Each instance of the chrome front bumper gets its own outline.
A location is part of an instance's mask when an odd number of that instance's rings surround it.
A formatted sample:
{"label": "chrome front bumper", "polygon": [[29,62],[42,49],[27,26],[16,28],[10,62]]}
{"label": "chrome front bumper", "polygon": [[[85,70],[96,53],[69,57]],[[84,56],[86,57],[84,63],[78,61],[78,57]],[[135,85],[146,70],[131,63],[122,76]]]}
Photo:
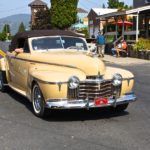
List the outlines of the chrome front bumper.
{"label": "chrome front bumper", "polygon": [[108,103],[106,104],[96,106],[94,101],[89,101],[88,99],[84,100],[80,99],[73,100],[63,99],[53,99],[49,100],[46,102],[46,106],[47,108],[56,109],[82,109],[86,108],[85,109],[101,107],[106,107],[111,106],[116,107],[118,105],[132,102],[136,101],[137,98],[136,97],[134,93],[132,92],[133,93],[128,93],[122,96],[117,99],[110,98],[108,99]]}

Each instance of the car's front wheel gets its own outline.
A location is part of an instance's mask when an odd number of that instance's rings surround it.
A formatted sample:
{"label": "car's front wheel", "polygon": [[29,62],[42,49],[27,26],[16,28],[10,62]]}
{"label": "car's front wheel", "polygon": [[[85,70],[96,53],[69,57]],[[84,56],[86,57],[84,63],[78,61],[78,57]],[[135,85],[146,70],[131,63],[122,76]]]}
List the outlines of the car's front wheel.
{"label": "car's front wheel", "polygon": [[4,78],[3,73],[4,72],[0,71],[0,91],[4,92],[5,91]]}
{"label": "car's front wheel", "polygon": [[33,88],[32,89],[32,102],[34,113],[37,117],[44,117],[45,107],[45,102],[41,91],[38,85],[39,84],[34,84]]}

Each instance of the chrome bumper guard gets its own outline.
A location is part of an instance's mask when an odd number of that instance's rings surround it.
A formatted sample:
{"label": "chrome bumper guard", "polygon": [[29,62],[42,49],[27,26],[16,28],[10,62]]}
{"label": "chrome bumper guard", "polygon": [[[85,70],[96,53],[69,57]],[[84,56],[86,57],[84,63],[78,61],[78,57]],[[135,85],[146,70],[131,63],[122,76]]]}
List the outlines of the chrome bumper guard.
{"label": "chrome bumper guard", "polygon": [[111,106],[116,107],[117,105],[133,102],[137,100],[137,99],[134,93],[132,92],[133,93],[128,93],[118,98],[119,99],[108,98],[108,103],[103,105],[99,105],[97,106],[94,101],[89,101],[88,98],[86,100],[78,99],[73,100],[63,99],[53,99],[49,100],[46,102],[46,106],[47,108],[56,109],[82,109],[86,108],[85,109],[101,107],[107,107]]}

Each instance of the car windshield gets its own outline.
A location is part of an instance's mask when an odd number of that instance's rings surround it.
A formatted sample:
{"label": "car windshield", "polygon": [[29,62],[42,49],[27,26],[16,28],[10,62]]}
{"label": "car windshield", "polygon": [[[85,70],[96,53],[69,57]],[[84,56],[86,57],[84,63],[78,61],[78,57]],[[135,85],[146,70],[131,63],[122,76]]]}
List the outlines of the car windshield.
{"label": "car windshield", "polygon": [[37,39],[33,38],[32,40],[32,44],[33,50],[37,51],[40,50],[49,50],[54,49],[52,50],[57,49],[73,49],[82,50],[86,50],[88,49],[85,41],[81,38],[77,37],[61,36],[56,36],[58,37],[49,37],[35,38]]}

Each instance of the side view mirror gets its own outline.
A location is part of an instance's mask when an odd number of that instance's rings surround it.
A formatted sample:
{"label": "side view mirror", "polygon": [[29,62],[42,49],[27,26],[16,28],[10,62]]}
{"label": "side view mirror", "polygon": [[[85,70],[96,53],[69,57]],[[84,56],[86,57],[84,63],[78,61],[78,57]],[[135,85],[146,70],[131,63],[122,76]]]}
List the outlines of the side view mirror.
{"label": "side view mirror", "polygon": [[23,53],[23,49],[21,48],[16,48],[15,51],[17,54],[22,53]]}

